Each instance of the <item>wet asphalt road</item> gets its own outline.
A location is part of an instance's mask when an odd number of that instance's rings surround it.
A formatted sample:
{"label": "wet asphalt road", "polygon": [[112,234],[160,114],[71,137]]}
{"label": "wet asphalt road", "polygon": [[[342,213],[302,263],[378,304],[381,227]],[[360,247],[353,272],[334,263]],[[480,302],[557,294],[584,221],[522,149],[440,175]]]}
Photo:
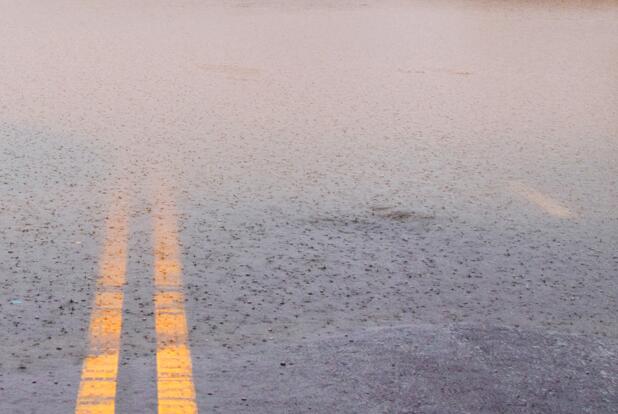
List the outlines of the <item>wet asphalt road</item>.
{"label": "wet asphalt road", "polygon": [[[156,361],[164,337],[191,349],[195,395],[182,397],[208,413],[618,413],[618,3],[611,1],[206,1],[0,1],[0,387],[0,413],[74,413],[85,359],[97,351],[93,329],[100,291],[125,299],[116,319],[106,319],[105,353],[119,349],[116,413],[162,413]],[[164,325],[154,297],[182,295],[171,312],[187,323]],[[104,281],[113,266],[116,279]]]}

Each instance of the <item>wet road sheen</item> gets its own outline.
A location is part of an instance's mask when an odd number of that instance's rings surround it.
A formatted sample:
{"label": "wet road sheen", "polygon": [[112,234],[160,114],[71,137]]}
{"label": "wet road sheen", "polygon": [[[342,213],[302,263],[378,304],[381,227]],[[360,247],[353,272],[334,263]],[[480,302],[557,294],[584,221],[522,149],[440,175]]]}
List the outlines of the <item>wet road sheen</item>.
{"label": "wet road sheen", "polygon": [[277,1],[0,1],[0,331],[0,413],[90,414],[135,413],[463,413],[610,413],[618,404],[618,284],[618,4],[614,1]]}

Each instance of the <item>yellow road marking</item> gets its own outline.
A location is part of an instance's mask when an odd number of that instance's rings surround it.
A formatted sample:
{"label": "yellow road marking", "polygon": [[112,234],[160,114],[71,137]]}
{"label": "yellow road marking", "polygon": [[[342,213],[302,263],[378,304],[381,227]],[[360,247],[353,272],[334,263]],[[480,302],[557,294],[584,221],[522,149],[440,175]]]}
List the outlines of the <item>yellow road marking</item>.
{"label": "yellow road marking", "polygon": [[515,181],[510,183],[511,187],[513,191],[539,207],[547,213],[555,217],[566,219],[567,218],[571,218],[575,216],[571,210],[564,206],[563,206],[557,201],[545,194],[531,187],[520,182]]}
{"label": "yellow road marking", "polygon": [[122,327],[122,315],[123,295],[122,288],[125,282],[127,255],[127,229],[126,216],[119,207],[118,212],[108,218],[106,238],[100,262],[100,272],[91,317],[89,331],[89,353],[84,359],[79,390],[75,410],[75,414],[114,414],[115,410],[116,385],[120,350],[120,339]]}
{"label": "yellow road marking", "polygon": [[157,337],[157,380],[158,414],[197,414],[198,410],[195,398],[195,387],[193,382],[191,356],[189,347],[186,317],[184,306],[184,296],[182,292],[182,276],[178,234],[174,216],[169,207],[162,206],[161,213],[155,217],[154,230],[154,245],[155,263],[154,270],[155,292],[155,325]]}

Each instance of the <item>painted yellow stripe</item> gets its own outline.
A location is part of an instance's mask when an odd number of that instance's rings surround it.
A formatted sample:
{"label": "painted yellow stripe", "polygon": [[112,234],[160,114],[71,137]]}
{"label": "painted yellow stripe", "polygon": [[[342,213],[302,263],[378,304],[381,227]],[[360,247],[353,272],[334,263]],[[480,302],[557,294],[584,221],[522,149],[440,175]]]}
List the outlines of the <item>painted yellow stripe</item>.
{"label": "painted yellow stripe", "polygon": [[127,243],[127,229],[126,216],[119,207],[118,211],[108,219],[106,238],[100,261],[100,272],[92,310],[89,331],[89,353],[84,359],[79,390],[75,410],[75,414],[114,414],[115,410],[116,384],[120,351],[120,339],[122,327],[122,315],[123,295],[122,288],[125,282],[127,255],[126,247]]}
{"label": "painted yellow stripe", "polygon": [[160,214],[155,217],[154,245],[155,263],[154,270],[155,292],[155,325],[157,337],[157,380],[158,414],[198,414],[192,371],[191,355],[188,340],[188,334],[182,287],[182,276],[178,234],[173,213],[168,206],[161,206]]}

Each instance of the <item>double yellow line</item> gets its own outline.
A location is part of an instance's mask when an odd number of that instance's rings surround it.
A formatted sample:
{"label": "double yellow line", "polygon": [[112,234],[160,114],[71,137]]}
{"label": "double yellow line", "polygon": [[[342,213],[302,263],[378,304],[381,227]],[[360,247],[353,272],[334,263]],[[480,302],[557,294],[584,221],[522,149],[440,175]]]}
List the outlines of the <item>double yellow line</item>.
{"label": "double yellow line", "polygon": [[[157,389],[159,414],[198,414],[196,402],[183,293],[180,250],[177,227],[172,209],[169,205],[161,205],[154,218],[154,244],[155,324],[157,340]],[[128,228],[126,208],[118,205],[107,221],[107,231],[100,264],[100,270],[89,328],[89,353],[84,359],[79,390],[74,414],[114,414],[122,327],[123,288],[126,283]]]}

